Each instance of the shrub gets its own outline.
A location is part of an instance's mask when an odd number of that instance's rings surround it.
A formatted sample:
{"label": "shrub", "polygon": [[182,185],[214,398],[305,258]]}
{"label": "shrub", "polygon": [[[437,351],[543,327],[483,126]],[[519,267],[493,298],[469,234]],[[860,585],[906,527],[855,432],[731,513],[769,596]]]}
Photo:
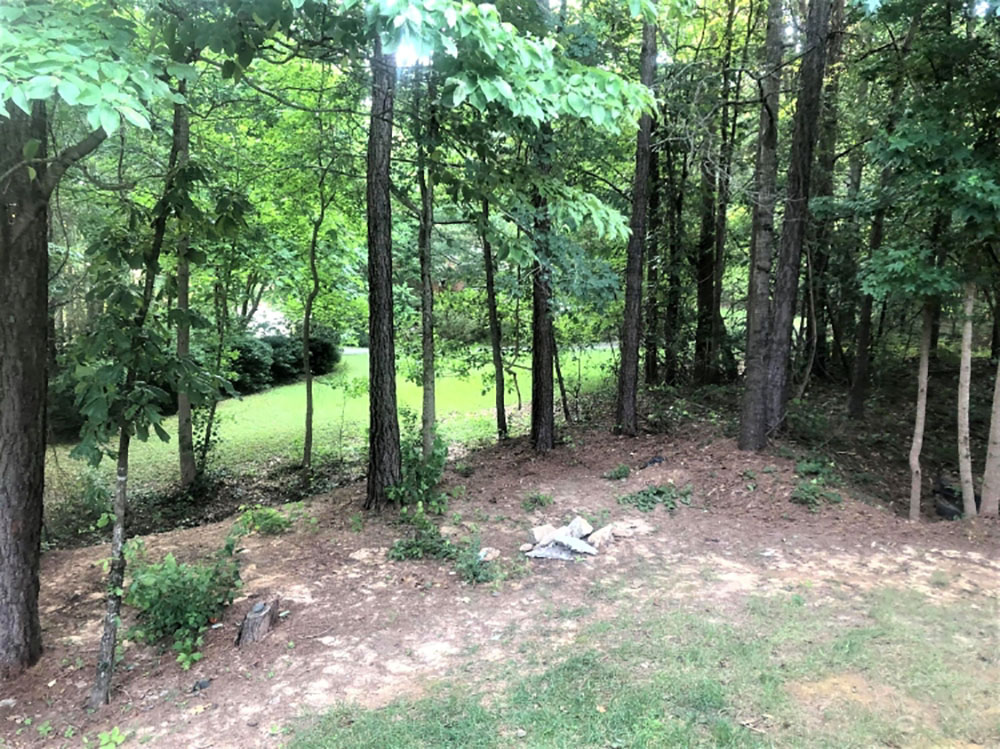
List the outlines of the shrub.
{"label": "shrub", "polygon": [[554,500],[551,495],[539,492],[533,492],[524,499],[521,504],[523,509],[527,512],[529,512],[546,507],[552,504]]}
{"label": "shrub", "polygon": [[311,331],[310,340],[310,366],[314,375],[324,375],[333,371],[341,359],[341,352],[339,347],[340,337],[337,332],[325,327],[318,327]]}
{"label": "shrub", "polygon": [[44,503],[46,543],[52,545],[71,545],[75,543],[83,544],[100,540],[107,535],[104,530],[109,524],[110,514],[112,510],[112,490],[96,468],[86,467],[79,475],[73,487],[66,493],[61,501]]}
{"label": "shrub", "polygon": [[499,572],[494,563],[483,561],[480,555],[481,547],[479,538],[475,538],[457,553],[454,566],[455,570],[460,578],[473,585],[483,583],[492,582],[498,578]]}
{"label": "shrub", "polygon": [[447,511],[448,497],[436,489],[441,481],[447,456],[447,445],[441,437],[436,435],[431,455],[425,460],[423,454],[422,439],[415,423],[416,417],[412,411],[404,410],[402,414],[406,436],[402,444],[402,476],[400,482],[388,490],[389,499],[405,508],[421,504],[432,514],[442,515]]}
{"label": "shrub", "polygon": [[271,385],[271,370],[273,359],[271,347],[265,341],[247,336],[238,339],[233,342],[232,347],[235,357],[232,366],[234,374],[232,381],[234,387],[240,394],[248,394],[262,391]]}
{"label": "shrub", "polygon": [[250,509],[241,506],[242,513],[233,530],[241,535],[257,532],[264,535],[279,535],[290,529],[293,521],[274,508],[258,505]]}
{"label": "shrub", "polygon": [[232,555],[236,541],[231,537],[210,563],[196,564],[178,563],[171,553],[158,563],[150,563],[145,560],[145,548],[140,542],[128,549],[132,570],[132,580],[125,593],[124,602],[138,610],[137,624],[128,630],[126,637],[140,642],[157,643],[168,637],[173,638],[173,648],[178,654],[177,660],[186,669],[200,658],[201,634],[207,623],[232,602],[235,593],[241,584],[238,567]]}
{"label": "shrub", "polygon": [[46,415],[49,441],[53,443],[66,442],[74,442],[79,438],[80,432],[85,420],[76,402],[75,381],[67,371],[49,380],[48,385]]}
{"label": "shrub", "polygon": [[679,490],[673,483],[664,485],[650,486],[636,492],[618,498],[618,503],[631,505],[644,512],[652,511],[658,505],[663,505],[667,510],[672,511],[676,509],[679,503],[685,505],[691,505],[692,488],[689,483]]}
{"label": "shrub", "polygon": [[414,529],[409,537],[397,540],[388,552],[388,559],[395,561],[429,558],[444,559],[454,559],[458,550],[453,544],[442,536],[439,529],[426,515],[422,501],[410,507],[404,507],[401,513],[402,520]]}
{"label": "shrub", "polygon": [[615,468],[603,473],[601,477],[610,480],[622,480],[627,478],[630,474],[630,469],[628,465],[620,464]]}
{"label": "shrub", "polygon": [[285,384],[295,381],[303,372],[302,344],[301,339],[282,335],[263,336],[260,340],[271,347],[272,359],[270,371],[272,382],[276,384]]}

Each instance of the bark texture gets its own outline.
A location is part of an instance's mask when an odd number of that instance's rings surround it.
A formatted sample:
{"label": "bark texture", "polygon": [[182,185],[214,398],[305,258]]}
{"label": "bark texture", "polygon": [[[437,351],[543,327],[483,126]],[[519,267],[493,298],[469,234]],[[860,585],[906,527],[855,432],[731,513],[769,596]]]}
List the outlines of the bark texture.
{"label": "bark texture", "polygon": [[[532,267],[532,387],[531,414],[531,442],[536,452],[545,452],[555,447],[553,362],[554,350],[554,328],[552,316],[552,291],[548,267],[551,224],[547,201],[537,190],[532,200],[535,214],[533,225],[535,248],[537,258]],[[543,125],[535,147],[535,156],[538,170],[546,175],[551,169],[551,153],[554,147],[551,126]]]}
{"label": "bark texture", "polygon": [[830,0],[812,0],[809,7],[806,31],[806,50],[801,64],[797,105],[794,117],[787,190],[774,292],[771,335],[767,359],[768,376],[767,397],[767,423],[769,432],[775,430],[783,423],[789,395],[791,343],[803,248],[809,216],[808,206],[813,153],[817,139],[823,79],[825,71],[831,8]]}
{"label": "bark texture", "polygon": [[[5,213],[0,219],[0,381],[0,678],[10,678],[37,661],[43,649],[38,607],[40,550],[44,477],[48,315],[47,292],[48,272],[46,195],[38,188],[43,171],[33,180],[26,168],[17,168],[0,185],[0,205]],[[4,171],[21,161],[23,144],[35,138],[40,143],[36,158],[46,157],[46,120],[44,106],[36,103],[32,117],[13,106],[8,107],[9,119],[0,119],[0,171]]]}
{"label": "bark texture", "polygon": [[390,188],[390,163],[392,142],[395,69],[393,56],[382,54],[380,41],[376,35],[372,64],[373,76],[371,114],[367,154],[367,205],[370,357],[370,425],[366,509],[379,510],[388,502],[388,488],[398,483],[401,477],[400,437],[397,412],[392,285],[392,226]]}
{"label": "bark texture", "polygon": [[782,0],[768,0],[765,53],[765,73],[759,82],[762,101],[758,133],[758,147],[755,171],[755,198],[752,224],[750,273],[747,304],[747,337],[744,387],[738,445],[741,450],[761,450],[767,443],[767,379],[766,358],[769,330],[768,310],[769,290],[774,243],[774,211],[776,203],[779,91],[782,56]]}
{"label": "bark texture", "polygon": [[[631,220],[630,224],[631,232],[628,244],[625,277],[625,302],[621,341],[621,362],[619,374],[616,422],[622,433],[634,437],[638,430],[637,401],[639,352],[641,326],[642,267],[643,247],[646,239],[651,149],[652,117],[647,112],[641,116],[637,139]],[[642,46],[640,56],[640,82],[651,89],[654,85],[656,49],[656,26],[648,22],[643,25]]]}
{"label": "bark texture", "polygon": [[1000,512],[1000,359],[998,359],[996,371],[991,412],[991,420],[987,455],[984,470],[981,503],[979,512],[982,517],[997,517]]}

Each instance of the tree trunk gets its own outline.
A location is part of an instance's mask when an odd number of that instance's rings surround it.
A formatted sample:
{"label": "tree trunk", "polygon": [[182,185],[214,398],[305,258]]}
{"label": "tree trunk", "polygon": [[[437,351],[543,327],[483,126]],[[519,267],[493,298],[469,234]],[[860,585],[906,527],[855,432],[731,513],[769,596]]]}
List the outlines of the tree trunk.
{"label": "tree trunk", "polygon": [[[549,267],[551,222],[546,198],[536,190],[533,197],[534,219],[533,224],[536,258],[532,268],[532,381],[531,422],[531,442],[536,452],[545,452],[555,447],[553,362],[554,336],[552,313],[552,293]],[[535,149],[535,156],[538,172],[548,174],[551,169],[552,128],[543,124]]]}
{"label": "tree trunk", "polygon": [[777,156],[780,76],[782,60],[782,36],[783,24],[781,0],[768,0],[765,72],[760,81],[762,103],[758,134],[758,148],[755,172],[755,200],[753,210],[749,283],[747,305],[747,335],[745,373],[738,446],[743,450],[759,450],[766,446],[767,438],[767,380],[766,355],[768,344],[768,301],[774,241],[774,213],[776,198],[778,161]]}
{"label": "tree trunk", "polygon": [[[421,201],[418,234],[418,245],[421,285],[422,367],[422,450],[425,460],[433,453],[436,421],[435,402],[435,361],[432,271],[433,195],[433,177],[428,163],[427,150],[422,142],[418,142],[417,161],[417,174]],[[425,138],[432,143],[436,137],[435,116],[433,109],[434,89],[428,78],[428,98],[430,105],[429,121]]]}
{"label": "tree trunk", "polygon": [[975,517],[977,513],[971,457],[969,419],[973,332],[973,314],[976,292],[976,284],[970,281],[965,284],[965,293],[963,313],[961,356],[959,377],[957,421],[958,431],[958,451],[963,503],[963,513],[965,517]]}
{"label": "tree trunk", "polygon": [[[676,384],[680,376],[680,366],[679,351],[680,346],[679,333],[681,325],[681,283],[679,271],[684,252],[683,210],[688,174],[688,162],[686,156],[681,156],[680,174],[675,163],[676,153],[668,147],[666,152],[667,158],[667,180],[670,190],[667,213],[668,221],[668,238],[669,244],[668,255],[666,300],[663,320],[664,364],[664,373],[663,380],[668,384]],[[650,320],[648,324],[650,334],[654,333],[656,326],[655,321]]]}
{"label": "tree trunk", "polygon": [[[651,144],[652,116],[646,112],[641,117],[637,139],[632,208],[625,277],[625,301],[621,343],[621,362],[619,374],[616,424],[623,434],[634,437],[638,430],[637,403],[639,349],[641,326],[642,263],[643,247],[646,240]],[[654,83],[656,55],[656,26],[646,21],[643,26],[643,38],[640,56],[640,82],[651,89]]]}
{"label": "tree trunk", "polygon": [[[545,452],[554,448],[555,440],[554,419],[553,362],[554,334],[551,313],[551,301],[552,295],[548,270],[536,260],[532,268],[532,381],[531,424],[531,442],[536,452]],[[543,199],[537,198],[536,210],[548,211]],[[548,226],[543,227],[536,226],[536,231],[548,233]]]}
{"label": "tree trunk", "polygon": [[321,206],[319,219],[313,221],[312,233],[308,251],[311,285],[304,304],[302,337],[303,353],[303,370],[305,375],[306,401],[302,467],[307,476],[312,467],[314,407],[313,378],[310,347],[312,315],[314,304],[319,292],[320,284],[316,254],[319,232],[325,217],[326,202],[321,194],[320,198]]}
{"label": "tree trunk", "polygon": [[392,282],[392,227],[390,189],[390,162],[392,141],[395,68],[393,56],[382,54],[380,39],[376,35],[372,68],[373,74],[371,116],[367,156],[368,279],[369,285],[370,383],[370,425],[366,509],[379,510],[388,502],[387,489],[401,481],[400,437],[397,413]]}
{"label": "tree trunk", "polygon": [[697,384],[707,384],[712,381],[712,345],[713,311],[715,288],[715,269],[716,181],[707,139],[703,156],[702,154],[700,195],[701,199],[701,215],[699,239],[694,261],[697,293],[697,314],[694,359],[694,379]]}
{"label": "tree trunk", "polygon": [[[177,357],[185,360],[190,354],[190,323],[188,318],[189,308],[190,270],[188,253],[190,246],[190,235],[187,230],[184,217],[178,216],[181,231],[177,246],[177,308],[180,313],[177,326]],[[195,482],[197,474],[194,451],[191,401],[187,391],[180,389],[177,396],[178,416],[178,447],[181,488],[186,489]],[[190,138],[188,111],[186,103],[176,103],[174,107],[173,130],[174,149],[177,153],[177,169],[184,169],[189,161]],[[186,87],[183,79],[178,85],[178,92],[183,95]]]}
{"label": "tree trunk", "polygon": [[660,319],[659,300],[659,271],[662,260],[659,249],[659,235],[661,223],[660,212],[660,191],[658,161],[658,151],[651,147],[650,160],[648,215],[648,225],[646,259],[646,314],[643,335],[645,347],[644,364],[644,374],[646,385],[656,384],[659,380],[657,327]]}
{"label": "tree trunk", "polygon": [[[43,649],[38,607],[41,527],[44,483],[46,372],[48,320],[47,200],[38,188],[44,167],[38,167],[39,179],[32,180],[26,168],[18,168],[0,183],[0,299],[3,312],[0,316],[0,679],[11,678],[37,661]],[[44,104],[36,103],[31,117],[8,105],[9,118],[0,118],[0,170],[22,161],[22,147],[31,139],[39,142],[36,158],[46,159],[47,130]]]}
{"label": "tree trunk", "polygon": [[565,421],[568,424],[572,423],[572,415],[569,405],[567,393],[560,365],[558,346],[553,338],[553,361],[555,370],[556,378],[560,393],[560,398]]}
{"label": "tree trunk", "polygon": [[494,273],[494,260],[488,234],[489,228],[489,203],[485,197],[482,201],[481,220],[481,238],[483,250],[490,335],[495,381],[495,395],[496,417],[498,441],[502,442],[507,438],[508,430],[505,408],[504,375],[502,353],[502,337],[497,306]]}
{"label": "tree trunk", "polygon": [[988,448],[984,470],[981,501],[979,512],[980,516],[996,518],[1000,512],[1000,359],[997,360],[991,415],[991,419]]}
{"label": "tree trunk", "polygon": [[791,343],[802,253],[809,216],[810,179],[814,147],[816,143],[831,9],[829,0],[811,0],[807,21],[805,51],[800,67],[799,92],[794,120],[786,198],[773,300],[771,337],[767,357],[767,423],[769,432],[777,429],[784,421],[789,389]]}
{"label": "tree trunk", "polygon": [[930,304],[925,303],[922,315],[922,329],[918,375],[918,388],[913,436],[909,457],[909,465],[911,473],[911,483],[909,507],[909,519],[917,522],[920,518],[922,483],[922,471],[920,461],[925,424],[928,382],[928,375],[932,322],[932,309]]}
{"label": "tree trunk", "polygon": [[88,699],[88,708],[95,709],[109,702],[120,615],[126,563],[124,552],[130,437],[128,423],[120,426],[115,491],[113,502],[113,512],[114,516],[111,549],[111,560],[104,625],[97,662],[97,676]]}

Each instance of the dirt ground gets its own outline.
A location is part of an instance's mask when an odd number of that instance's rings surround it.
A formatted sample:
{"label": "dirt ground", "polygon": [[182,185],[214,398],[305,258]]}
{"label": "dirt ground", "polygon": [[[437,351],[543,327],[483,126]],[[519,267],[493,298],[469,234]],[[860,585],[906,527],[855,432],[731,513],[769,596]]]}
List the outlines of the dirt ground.
{"label": "dirt ground", "polygon": [[[478,534],[484,546],[498,547],[510,576],[498,585],[469,586],[448,565],[431,561],[389,562],[384,554],[402,530],[388,518],[361,517],[362,483],[311,499],[306,508],[319,522],[299,524],[293,534],[246,537],[240,558],[244,588],[217,628],[207,632],[204,659],[187,672],[155,648],[130,644],[115,679],[112,704],[92,715],[81,709],[91,683],[102,618],[106,546],[46,553],[42,572],[42,612],[46,649],[41,662],[17,681],[0,685],[0,735],[8,746],[80,746],[80,738],[116,727],[132,736],[128,743],[162,747],[273,747],[288,739],[283,729],[296,719],[345,701],[375,707],[400,696],[419,695],[434,681],[470,657],[497,661],[515,657],[519,638],[532,637],[532,620],[546,607],[575,606],[594,584],[622,585],[639,597],[658,596],[677,605],[697,606],[700,601],[737,601],[807,581],[814,588],[850,586],[862,590],[885,585],[917,589],[937,599],[960,598],[995,607],[1000,596],[1000,525],[981,521],[908,523],[890,508],[855,501],[849,488],[838,488],[845,501],[814,513],[787,500],[796,483],[793,461],[770,455],[746,454],[708,428],[690,428],[681,434],[624,439],[596,430],[574,431],[571,442],[540,458],[523,441],[472,453],[461,459],[472,475],[446,474],[447,488],[466,487],[451,503],[442,532],[460,538]],[[546,522],[559,523],[579,514],[603,521],[634,518],[649,524],[649,531],[613,543],[595,557],[573,562],[524,559],[517,548],[530,539],[530,527]],[[219,548],[233,521],[146,537],[152,556],[173,552],[181,560],[195,559]],[[617,496],[667,481],[694,489],[691,504],[668,515],[661,507],[648,515],[616,502]],[[238,650],[232,643],[238,625],[253,603],[279,597],[286,615],[265,641]],[[837,692],[872,703],[885,695],[848,675],[826,685],[803,686],[796,697],[807,702]],[[622,462],[636,469],[654,455],[665,458],[617,482],[600,478]],[[532,491],[553,495],[553,504],[527,513],[521,503]],[[670,585],[652,585],[641,571],[658,570]],[[561,624],[569,641],[578,623],[570,618]],[[196,680],[212,680],[206,690],[191,691]],[[950,585],[934,585],[934,575],[947,574]],[[610,616],[615,602],[594,602]]]}

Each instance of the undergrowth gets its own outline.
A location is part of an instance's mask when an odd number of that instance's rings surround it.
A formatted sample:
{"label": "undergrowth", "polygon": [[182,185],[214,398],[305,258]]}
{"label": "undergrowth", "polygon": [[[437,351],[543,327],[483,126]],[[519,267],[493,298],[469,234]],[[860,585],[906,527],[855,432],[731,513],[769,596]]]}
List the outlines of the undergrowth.
{"label": "undergrowth", "polygon": [[665,485],[657,485],[649,486],[636,492],[618,497],[618,503],[626,505],[631,505],[643,512],[649,512],[655,509],[657,505],[661,505],[669,511],[677,510],[678,505],[690,505],[693,491],[690,483],[679,489],[672,482]]}

